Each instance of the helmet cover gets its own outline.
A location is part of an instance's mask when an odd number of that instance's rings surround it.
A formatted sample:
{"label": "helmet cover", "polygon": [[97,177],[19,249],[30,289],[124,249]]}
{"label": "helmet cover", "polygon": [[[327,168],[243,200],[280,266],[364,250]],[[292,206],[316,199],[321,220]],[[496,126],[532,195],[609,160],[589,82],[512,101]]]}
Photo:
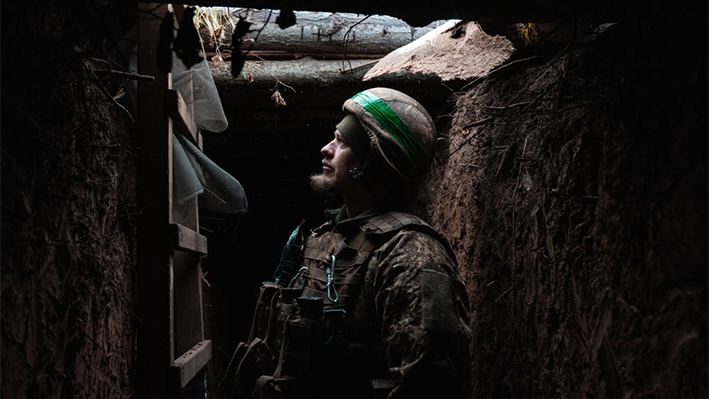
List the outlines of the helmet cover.
{"label": "helmet cover", "polygon": [[384,163],[398,178],[407,183],[415,182],[428,171],[434,155],[437,136],[436,127],[430,115],[421,104],[411,97],[399,91],[387,88],[378,87],[362,91],[346,101],[343,106],[343,111],[353,115],[357,118],[371,140],[373,149],[380,157]]}

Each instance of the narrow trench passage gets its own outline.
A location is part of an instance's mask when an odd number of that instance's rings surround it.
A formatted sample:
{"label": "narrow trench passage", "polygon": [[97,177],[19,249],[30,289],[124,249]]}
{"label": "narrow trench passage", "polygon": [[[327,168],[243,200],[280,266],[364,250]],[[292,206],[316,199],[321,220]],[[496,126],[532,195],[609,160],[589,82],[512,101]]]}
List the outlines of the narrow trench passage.
{"label": "narrow trench passage", "polygon": [[[421,212],[447,237],[456,254],[471,303],[472,398],[520,397],[541,398],[694,398],[707,396],[707,66],[706,3],[697,10],[685,4],[653,2],[642,6],[614,3],[610,18],[561,50],[554,45],[521,51],[487,76],[445,85],[425,79],[393,77],[366,82],[341,76],[342,51],[330,49],[311,59],[254,47],[246,67],[297,61],[304,65],[333,64],[335,80],[278,77],[288,88],[266,73],[233,78],[228,70],[212,74],[230,126],[221,133],[202,131],[205,155],[241,182],[249,201],[249,212],[237,216],[200,210],[200,234],[207,237],[209,250],[201,271],[190,275],[203,289],[204,339],[212,341],[206,366],[192,380],[196,390],[179,394],[184,397],[234,398],[234,348],[248,335],[260,282],[270,278],[288,234],[303,218],[316,225],[323,218],[324,199],[310,190],[307,175],[320,170],[320,149],[331,137],[345,99],[371,86],[389,86],[415,96],[437,119],[452,151],[442,151],[422,198],[432,205]],[[2,397],[168,397],[173,388],[172,318],[170,273],[142,254],[156,248],[163,263],[168,239],[165,191],[147,198],[159,202],[156,213],[143,206],[146,176],[167,166],[159,157],[156,168],[140,166],[151,151],[143,146],[138,113],[126,80],[140,79],[123,50],[137,43],[130,30],[139,15],[132,2],[82,0],[69,4],[43,1],[6,6],[6,30],[4,71],[2,154],[2,352]],[[353,65],[377,59],[360,48],[347,47]],[[533,17],[507,3],[494,5],[503,13],[515,11],[527,22]],[[276,107],[271,96],[277,87],[288,105]],[[472,10],[490,2],[467,2],[454,8]],[[161,229],[142,244],[139,237],[154,228]],[[149,187],[163,191],[165,174]],[[442,3],[428,5],[434,12],[453,7]],[[340,44],[345,31],[327,37]],[[401,13],[426,10],[418,5]],[[562,11],[580,14],[559,3]]]}

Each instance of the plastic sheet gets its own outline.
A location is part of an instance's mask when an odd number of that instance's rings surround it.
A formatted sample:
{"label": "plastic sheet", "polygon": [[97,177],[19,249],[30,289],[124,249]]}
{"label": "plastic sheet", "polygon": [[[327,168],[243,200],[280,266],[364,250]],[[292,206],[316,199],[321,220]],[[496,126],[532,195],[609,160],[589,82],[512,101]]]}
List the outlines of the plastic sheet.
{"label": "plastic sheet", "polygon": [[[202,129],[218,133],[223,132],[228,126],[228,122],[223,109],[208,63],[206,59],[196,64],[191,69],[186,69],[184,63],[173,53],[173,64],[172,68],[173,80],[173,87],[181,93],[188,106],[193,108],[195,123]],[[192,100],[187,100],[189,96]]]}
{"label": "plastic sheet", "polygon": [[248,202],[243,188],[239,182],[210,159],[184,136],[173,134],[173,162],[174,192],[177,203],[185,205],[190,203],[199,195],[199,208],[219,212],[232,214],[243,213],[248,209]]}

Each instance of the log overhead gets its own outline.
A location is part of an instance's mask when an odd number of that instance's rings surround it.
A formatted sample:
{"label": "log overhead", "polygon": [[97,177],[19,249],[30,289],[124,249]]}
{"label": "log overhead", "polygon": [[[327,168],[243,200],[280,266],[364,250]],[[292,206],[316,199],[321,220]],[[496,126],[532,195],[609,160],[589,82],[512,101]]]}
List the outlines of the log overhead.
{"label": "log overhead", "polygon": [[448,0],[433,2],[418,2],[414,4],[409,0],[363,0],[355,2],[335,2],[328,0],[296,0],[289,2],[278,0],[194,0],[191,4],[203,6],[218,6],[280,10],[286,3],[292,11],[348,12],[369,15],[389,15],[399,18],[413,26],[424,26],[436,20],[453,19],[461,19],[502,23],[535,22],[556,20],[572,17],[591,22],[615,20],[623,15],[632,4],[629,0],[619,1],[605,0],[572,2],[567,0],[501,0],[497,1],[483,0],[459,1]]}
{"label": "log overhead", "polygon": [[[238,76],[232,76],[230,60],[233,52],[231,29],[221,29],[216,36],[205,24],[199,28],[210,63],[213,77],[223,99],[230,97],[230,92],[236,90],[242,94],[246,91],[255,91],[255,97],[263,98],[270,105],[270,96],[263,96],[258,93],[270,93],[276,86],[287,95],[308,88],[330,89],[336,87],[361,85],[364,74],[387,54],[396,49],[406,45],[430,32],[444,21],[437,21],[425,27],[415,28],[401,20],[390,16],[366,16],[359,14],[341,13],[295,12],[297,25],[282,30],[275,22],[277,11],[263,10],[229,9],[228,18],[226,9],[220,9],[216,16],[220,25],[235,24],[240,17],[252,22],[251,31],[245,35],[239,51],[247,60]],[[404,85],[413,79],[419,81],[425,77],[404,74],[396,79]]]}
{"label": "log overhead", "polygon": [[[224,51],[228,53],[237,47],[248,57],[256,58],[277,59],[297,58],[301,56],[309,56],[320,59],[342,59],[346,54],[353,58],[378,58],[421,37],[443,22],[439,20],[424,27],[414,27],[397,18],[379,15],[369,16],[349,13],[295,12],[296,24],[284,29],[278,26],[276,19],[280,11],[274,10],[228,9],[221,9],[214,17],[221,26],[215,30],[203,23],[200,27],[200,33],[207,52]],[[250,31],[243,36],[241,44],[235,43],[232,37],[232,28],[241,19],[251,22]]]}

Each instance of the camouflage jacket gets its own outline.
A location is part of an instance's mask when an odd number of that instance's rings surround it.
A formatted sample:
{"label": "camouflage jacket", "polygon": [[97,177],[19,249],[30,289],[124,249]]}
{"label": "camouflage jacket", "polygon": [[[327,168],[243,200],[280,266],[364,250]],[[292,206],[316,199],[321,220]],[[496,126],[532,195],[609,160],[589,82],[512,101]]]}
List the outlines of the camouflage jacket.
{"label": "camouflage jacket", "polygon": [[327,365],[318,374],[318,385],[325,389],[322,380],[332,382],[333,389],[340,387],[334,397],[342,397],[342,386],[352,386],[352,379],[375,381],[392,386],[388,398],[434,397],[469,398],[470,378],[469,346],[471,337],[468,296],[452,253],[444,239],[417,216],[401,212],[378,212],[374,210],[348,220],[343,211],[330,211],[334,219],[315,229],[305,240],[303,266],[308,268],[294,284],[303,288],[303,296],[319,296],[324,298],[324,309],[344,309],[348,316],[347,330],[350,335],[347,341],[356,345],[356,350],[333,350],[322,362]]}

